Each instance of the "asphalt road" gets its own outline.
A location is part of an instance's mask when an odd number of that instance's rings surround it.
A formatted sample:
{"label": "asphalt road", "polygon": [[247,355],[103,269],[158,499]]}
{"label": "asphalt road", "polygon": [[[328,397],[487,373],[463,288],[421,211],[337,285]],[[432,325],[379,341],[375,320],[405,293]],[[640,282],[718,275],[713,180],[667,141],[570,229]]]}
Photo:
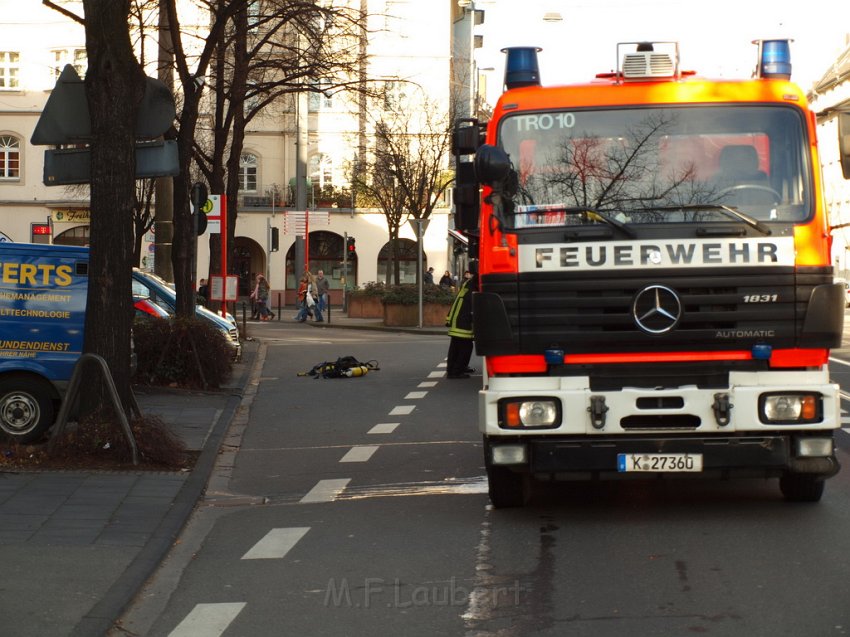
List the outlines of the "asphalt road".
{"label": "asphalt road", "polygon": [[[517,637],[528,635],[620,636],[625,635],[822,636],[850,634],[850,600],[847,593],[850,557],[850,472],[846,469],[829,481],[823,500],[816,506],[784,503],[775,480],[643,482],[554,485],[538,488],[531,505],[519,510],[493,510],[488,504],[477,418],[477,393],[481,379],[447,380],[441,376],[448,340],[442,336],[314,329],[284,324],[266,330],[254,378],[256,392],[248,418],[234,426],[207,493],[175,549],[122,620],[123,633],[153,636],[400,635],[445,635]],[[355,379],[314,379],[297,374],[342,355],[377,361],[381,369]],[[834,376],[850,390],[850,366],[841,363],[850,350],[835,351]],[[838,432],[840,462],[848,467],[848,432]]]}

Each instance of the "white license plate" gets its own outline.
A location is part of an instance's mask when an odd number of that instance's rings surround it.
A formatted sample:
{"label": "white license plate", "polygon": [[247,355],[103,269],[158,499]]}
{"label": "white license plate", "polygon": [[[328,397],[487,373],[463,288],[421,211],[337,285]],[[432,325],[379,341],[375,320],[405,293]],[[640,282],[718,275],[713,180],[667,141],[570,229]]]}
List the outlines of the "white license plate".
{"label": "white license plate", "polygon": [[636,454],[620,453],[617,457],[617,466],[618,472],[701,472],[703,468],[703,459],[702,454],[674,453],[658,453]]}

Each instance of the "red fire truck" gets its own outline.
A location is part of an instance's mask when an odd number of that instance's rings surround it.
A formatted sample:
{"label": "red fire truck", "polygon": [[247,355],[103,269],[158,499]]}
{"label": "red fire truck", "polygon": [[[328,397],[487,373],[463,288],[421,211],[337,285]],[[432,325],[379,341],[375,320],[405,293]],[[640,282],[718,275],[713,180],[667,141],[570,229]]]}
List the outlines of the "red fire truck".
{"label": "red fire truck", "polygon": [[788,40],[758,41],[757,73],[748,81],[708,80],[680,68],[677,42],[619,43],[617,69],[582,85],[541,87],[535,48],[508,48],[504,91],[489,123],[459,121],[454,138],[457,171],[456,226],[470,236],[470,254],[478,263],[479,290],[473,297],[475,346],[487,363],[478,407],[491,498],[496,507],[524,505],[535,481],[692,475],[777,478],[786,500],[818,501],[826,479],[839,471],[832,434],[840,425],[839,390],[828,376],[828,350],[841,344],[845,291],[834,280],[814,117],[801,90],[791,82]]}

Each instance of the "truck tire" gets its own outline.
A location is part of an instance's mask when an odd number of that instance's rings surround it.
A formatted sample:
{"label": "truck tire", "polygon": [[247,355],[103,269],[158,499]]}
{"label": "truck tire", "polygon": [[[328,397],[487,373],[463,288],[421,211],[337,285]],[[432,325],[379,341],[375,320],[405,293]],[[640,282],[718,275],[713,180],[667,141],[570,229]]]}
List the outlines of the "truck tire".
{"label": "truck tire", "polygon": [[529,501],[531,493],[531,480],[528,474],[514,472],[504,467],[497,467],[489,466],[487,470],[489,495],[491,502],[495,508],[501,508],[522,507]]}
{"label": "truck tire", "polygon": [[55,416],[53,394],[49,385],[44,380],[29,378],[7,378],[0,380],[0,434],[13,441],[24,444],[40,440],[53,423]]}
{"label": "truck tire", "polygon": [[820,501],[824,490],[825,482],[822,476],[814,474],[787,473],[780,477],[780,489],[785,499],[792,502],[816,502]]}

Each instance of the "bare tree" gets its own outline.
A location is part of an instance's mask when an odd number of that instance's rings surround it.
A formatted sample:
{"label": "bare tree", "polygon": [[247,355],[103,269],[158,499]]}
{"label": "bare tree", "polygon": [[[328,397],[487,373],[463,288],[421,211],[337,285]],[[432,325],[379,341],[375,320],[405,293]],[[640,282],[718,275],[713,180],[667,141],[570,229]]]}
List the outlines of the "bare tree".
{"label": "bare tree", "polygon": [[386,96],[383,110],[375,109],[379,114],[373,126],[374,142],[369,158],[354,174],[353,181],[358,192],[364,193],[381,207],[386,218],[390,241],[393,247],[394,281],[397,285],[400,280],[398,261],[399,244],[398,239],[399,230],[407,217],[418,220],[428,219],[443,197],[453,178],[448,163],[451,151],[451,115],[419,92],[413,91],[418,98],[415,102],[407,100],[395,101],[390,94]]}
{"label": "bare tree", "polygon": [[177,298],[177,315],[188,317],[194,315],[193,298],[192,264],[195,248],[195,234],[191,225],[192,219],[189,201],[189,194],[191,186],[191,166],[195,148],[195,135],[199,114],[199,106],[206,75],[215,51],[216,45],[230,18],[247,5],[248,0],[212,0],[208,7],[210,13],[209,30],[203,46],[198,54],[190,58],[183,43],[184,35],[177,9],[177,0],[161,0],[167,11],[173,58],[182,95],[182,107],[179,113],[176,137],[178,149],[180,172],[173,180],[173,227],[172,260]]}
{"label": "bare tree", "polygon": [[[240,166],[247,124],[268,107],[286,97],[304,91],[363,91],[363,85],[357,79],[363,53],[360,44],[367,16],[361,9],[290,0],[277,0],[259,5],[248,5],[233,14],[226,29],[222,30],[216,48],[210,87],[213,92],[211,143],[206,146],[201,142],[196,144],[196,159],[213,192],[227,192],[229,246],[235,251],[233,240],[238,212],[238,196],[240,185]],[[220,235],[210,235],[210,271],[220,270]]]}
{"label": "bare tree", "polygon": [[155,181],[151,179],[143,179],[136,182],[135,195],[133,207],[133,226],[134,230],[133,251],[133,262],[136,267],[141,267],[142,249],[142,242],[145,234],[150,231],[154,223],[154,218],[152,201],[155,190]]}

